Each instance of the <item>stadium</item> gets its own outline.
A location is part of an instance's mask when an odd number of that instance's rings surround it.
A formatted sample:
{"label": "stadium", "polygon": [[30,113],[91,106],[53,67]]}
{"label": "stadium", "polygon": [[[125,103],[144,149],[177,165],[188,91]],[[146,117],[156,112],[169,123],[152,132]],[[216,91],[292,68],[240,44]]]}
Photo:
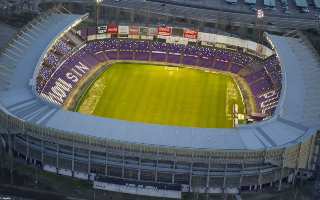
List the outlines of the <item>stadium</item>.
{"label": "stadium", "polygon": [[297,176],[309,176],[315,165],[319,141],[317,133],[320,125],[319,60],[312,46],[303,36],[290,37],[263,33],[268,46],[251,41],[219,34],[203,32],[182,27],[172,27],[164,25],[152,25],[146,26],[110,23],[105,26],[93,27],[78,26],[88,18],[88,14],[80,15],[51,10],[42,14],[25,26],[10,42],[0,55],[0,125],[1,136],[6,145],[11,146],[15,155],[46,171],[66,176],[92,181],[94,189],[157,197],[180,198],[183,193],[237,193],[247,190],[261,190],[265,187],[277,187],[280,191],[283,184],[293,184]]}

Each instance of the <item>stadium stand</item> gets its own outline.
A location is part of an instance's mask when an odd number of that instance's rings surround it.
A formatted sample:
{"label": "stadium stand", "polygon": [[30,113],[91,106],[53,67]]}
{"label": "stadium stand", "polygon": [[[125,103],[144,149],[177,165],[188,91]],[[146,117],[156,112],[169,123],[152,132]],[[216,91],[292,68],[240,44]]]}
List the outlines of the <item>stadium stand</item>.
{"label": "stadium stand", "polygon": [[[164,62],[170,63],[204,67],[219,70],[237,73],[244,68],[255,67],[254,63],[259,59],[247,54],[209,47],[190,45],[172,44],[156,41],[137,40],[127,39],[116,39],[108,39],[89,42],[80,51],[66,59],[62,66],[59,66],[60,61],[54,53],[55,51],[63,52],[63,55],[68,55],[71,51],[71,47],[63,46],[64,42],[59,41],[47,55],[44,61],[43,65],[37,78],[37,91],[40,96],[41,93],[48,94],[52,84],[46,85],[55,71],[60,67],[68,70],[77,63],[81,62],[87,64],[87,67],[92,68],[99,62],[104,62],[110,60],[134,60]],[[281,87],[281,69],[276,57],[273,56],[264,60],[264,64],[260,71],[255,71],[245,77],[250,86],[258,104],[267,100],[265,99],[261,100],[259,96],[272,90],[280,91]],[[275,108],[267,112],[257,105],[258,110],[264,114],[271,116]],[[279,95],[271,97],[275,99],[274,106],[278,100]],[[44,64],[48,63],[50,67],[45,66]],[[61,71],[61,73],[66,73],[66,71]],[[55,76],[60,78],[60,75]],[[62,50],[57,49],[62,48]],[[50,61],[45,61],[50,59]]]}
{"label": "stadium stand", "polygon": [[[82,21],[86,16],[47,13],[33,21],[23,29],[7,48],[1,52],[0,89],[0,117],[1,131],[13,136],[13,150],[15,155],[31,163],[36,163],[46,171],[67,176],[93,181],[98,189],[113,190],[128,193],[179,198],[180,194],[184,192],[217,193],[237,193],[242,190],[260,190],[267,186],[275,186],[281,189],[283,183],[292,183],[300,173],[314,169],[314,149],[318,148],[318,135],[320,110],[319,101],[319,62],[308,44],[301,38],[290,38],[266,34],[266,38],[275,51],[275,55],[262,57],[252,56],[241,50],[219,48],[213,45],[204,36],[201,45],[189,44],[176,44],[154,41],[154,36],[141,40],[117,38],[93,39],[89,41],[88,32],[80,37],[71,28]],[[151,125],[85,115],[61,109],[56,105],[62,105],[68,94],[86,74],[100,62],[121,59],[147,61],[153,60],[178,64],[189,63],[193,66],[215,69],[236,73],[247,81],[253,92],[259,109],[270,115],[269,119],[256,123],[228,129],[193,128],[158,125]],[[49,95],[53,90],[60,93],[58,99],[43,98],[43,94]],[[65,79],[71,71],[75,76]],[[254,44],[252,50],[262,46]]]}

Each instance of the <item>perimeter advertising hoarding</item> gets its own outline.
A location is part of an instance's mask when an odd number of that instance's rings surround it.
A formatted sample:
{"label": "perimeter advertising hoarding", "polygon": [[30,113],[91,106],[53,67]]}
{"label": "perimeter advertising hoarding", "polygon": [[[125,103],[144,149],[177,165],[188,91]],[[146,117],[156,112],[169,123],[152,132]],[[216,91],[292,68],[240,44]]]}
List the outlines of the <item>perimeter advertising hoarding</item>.
{"label": "perimeter advertising hoarding", "polygon": [[166,40],[167,43],[181,44],[186,45],[188,44],[188,39],[186,38],[171,36],[172,37],[168,37]]}
{"label": "perimeter advertising hoarding", "polygon": [[97,29],[97,33],[100,34],[108,32],[107,31],[107,26],[98,26]]}
{"label": "perimeter advertising hoarding", "polygon": [[[149,34],[149,28],[145,27],[140,27],[140,33],[141,39],[150,40],[152,40],[154,36],[153,35],[151,36],[147,35]],[[157,30],[156,28],[155,31]]]}
{"label": "perimeter advertising hoarding", "polygon": [[98,34],[96,39],[105,39],[109,37],[105,34]]}
{"label": "perimeter advertising hoarding", "polygon": [[129,35],[139,35],[140,33],[140,28],[137,26],[130,26],[129,29]]}
{"label": "perimeter advertising hoarding", "polygon": [[107,33],[112,34],[118,34],[118,25],[113,24],[109,24],[107,27]]}
{"label": "perimeter advertising hoarding", "polygon": [[197,39],[198,35],[198,32],[193,30],[188,29],[184,29],[183,37],[191,39]]}
{"label": "perimeter advertising hoarding", "polygon": [[148,27],[148,36],[153,36],[157,35],[158,30],[156,30],[158,29],[154,27],[150,27],[149,29]]}
{"label": "perimeter advertising hoarding", "polygon": [[172,28],[172,34],[173,36],[177,36],[182,37],[183,35],[183,29],[179,28]]}
{"label": "perimeter advertising hoarding", "polygon": [[148,34],[148,28],[144,27],[140,27],[140,34],[143,36],[147,36]]}
{"label": "perimeter advertising hoarding", "polygon": [[95,34],[93,35],[89,35],[87,38],[88,42],[89,41],[100,39],[103,39],[110,38],[110,34]]}
{"label": "perimeter advertising hoarding", "polygon": [[203,42],[207,42],[210,41],[210,35],[212,34],[200,32],[198,34],[198,39]]}
{"label": "perimeter advertising hoarding", "polygon": [[127,38],[129,33],[129,26],[123,26],[119,25],[118,28],[118,37],[123,38]]}
{"label": "perimeter advertising hoarding", "polygon": [[160,26],[158,28],[158,35],[165,36],[171,36],[172,32],[172,27]]}
{"label": "perimeter advertising hoarding", "polygon": [[124,35],[128,35],[129,33],[129,27],[127,26],[121,26],[121,24],[118,28],[118,34]]}

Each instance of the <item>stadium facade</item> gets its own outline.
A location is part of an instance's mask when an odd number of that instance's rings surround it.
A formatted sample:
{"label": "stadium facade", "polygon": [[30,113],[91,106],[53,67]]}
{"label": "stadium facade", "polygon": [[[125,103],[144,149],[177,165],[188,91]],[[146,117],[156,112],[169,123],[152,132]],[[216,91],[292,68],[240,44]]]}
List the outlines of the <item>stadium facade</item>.
{"label": "stadium facade", "polygon": [[[163,27],[146,27],[109,25],[101,34],[90,34],[88,28],[79,35],[74,27],[86,19],[88,15],[75,15],[56,12],[45,13],[31,22],[23,28],[0,54],[0,94],[1,98],[0,127],[1,135],[12,148],[15,155],[23,158],[46,171],[92,181],[94,188],[126,193],[174,198],[181,198],[182,192],[215,193],[237,193],[242,190],[259,190],[266,186],[275,186],[281,189],[283,183],[294,183],[296,176],[314,170],[319,143],[317,133],[320,123],[320,86],[317,81],[320,76],[318,57],[308,42],[303,37],[295,38],[264,34],[272,49],[253,42],[225,36],[182,29],[181,36],[172,36],[173,28]],[[170,56],[179,64],[186,64],[205,67],[210,59],[221,55],[218,60],[228,61],[232,59],[237,68],[230,64],[222,64],[218,70],[234,70],[240,72],[244,66],[254,65],[268,60],[259,67],[266,72],[248,70],[244,72],[256,75],[245,77],[248,82],[253,78],[255,83],[268,72],[273,73],[268,66],[271,65],[275,75],[274,79],[270,78],[273,90],[266,86],[264,82],[260,85],[251,87],[255,96],[254,87],[265,91],[262,102],[256,94],[257,109],[267,115],[267,119],[262,121],[229,129],[176,127],[170,126],[150,125],[96,117],[68,111],[61,107],[76,88],[81,89],[81,82],[94,73],[94,69],[89,66],[95,66],[103,60],[112,63],[116,60],[137,60],[139,56],[146,61],[168,62]],[[60,59],[49,59],[50,52],[58,46]],[[67,39],[73,43],[73,48],[68,48],[62,41]],[[44,71],[46,65],[56,65],[53,71]],[[187,44],[200,45],[199,49],[191,50]],[[147,57],[140,52],[148,52]],[[278,71],[277,65],[281,66]]]}

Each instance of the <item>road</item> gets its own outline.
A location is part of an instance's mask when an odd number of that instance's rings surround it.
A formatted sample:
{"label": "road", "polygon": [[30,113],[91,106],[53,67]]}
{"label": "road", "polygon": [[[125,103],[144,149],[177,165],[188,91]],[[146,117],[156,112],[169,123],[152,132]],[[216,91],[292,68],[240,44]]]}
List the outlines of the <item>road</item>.
{"label": "road", "polygon": [[[146,12],[175,17],[192,19],[201,21],[210,22],[224,21],[236,26],[241,24],[246,26],[253,27],[256,22],[256,13],[249,10],[247,5],[242,4],[236,5],[225,4],[224,0],[216,0],[213,2],[220,2],[212,4],[204,3],[198,3],[204,0],[196,1],[191,1],[196,3],[190,3],[190,1],[166,0],[104,0],[102,4],[109,7],[127,9],[132,10],[132,12],[141,13],[146,13]],[[310,28],[318,26],[319,22],[318,14],[314,10],[310,13],[298,13],[296,10],[290,14],[285,14],[281,12],[272,11],[268,10],[264,10],[265,14],[263,21],[264,26],[271,28],[274,27],[289,29],[301,28],[302,29]],[[68,0],[67,2],[75,2],[81,3],[86,2],[94,2],[91,0]],[[66,2],[65,0],[54,0],[57,2]]]}

